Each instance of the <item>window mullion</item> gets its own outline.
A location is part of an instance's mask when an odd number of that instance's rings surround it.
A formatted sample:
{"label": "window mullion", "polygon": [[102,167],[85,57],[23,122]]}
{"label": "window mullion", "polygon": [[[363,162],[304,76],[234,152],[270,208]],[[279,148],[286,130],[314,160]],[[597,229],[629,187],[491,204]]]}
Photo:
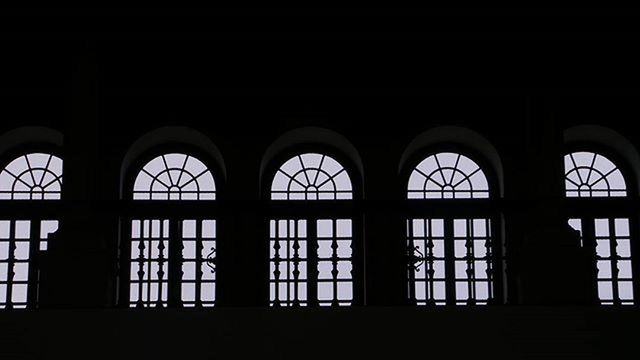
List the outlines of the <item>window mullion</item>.
{"label": "window mullion", "polygon": [[319,247],[317,233],[317,218],[313,218],[306,221],[308,226],[307,232],[308,250],[307,249],[308,263],[307,267],[308,271],[308,298],[309,306],[317,307],[319,303],[318,298],[318,278],[319,274],[318,261],[318,249]]}
{"label": "window mullion", "polygon": [[181,220],[175,218],[169,219],[169,236],[168,240],[169,257],[168,268],[169,272],[168,277],[168,307],[181,307],[181,290],[182,268],[182,232],[183,225]]}
{"label": "window mullion", "polygon": [[[120,249],[118,256],[119,269],[118,273],[120,274],[118,281],[119,281],[118,287],[120,292],[118,297],[119,301],[119,307],[130,307],[130,302],[131,296],[130,292],[131,284],[131,266],[136,260],[132,257],[131,244],[133,240],[133,219],[129,218],[125,218],[124,221],[127,226],[121,226],[121,232],[120,237],[121,241],[119,249]],[[141,240],[139,236],[137,240]]]}
{"label": "window mullion", "polygon": [[596,249],[595,230],[595,219],[592,217],[581,217],[580,220],[582,228],[582,245],[587,251],[588,255],[590,258],[590,263],[592,267],[592,274],[596,274],[595,279],[597,283],[593,284],[596,288],[596,291],[599,295],[599,287],[598,270],[597,265],[598,257]]}
{"label": "window mullion", "polygon": [[486,223],[486,231],[487,239],[490,243],[487,249],[487,265],[489,270],[487,274],[489,282],[488,304],[500,304],[505,303],[505,288],[504,257],[505,259],[502,237],[502,233],[498,228],[500,223],[498,220],[499,215],[492,215]]}
{"label": "window mullion", "polygon": [[29,255],[28,262],[28,271],[27,302],[27,308],[36,308],[38,296],[39,271],[41,262],[39,258],[39,248],[41,224],[41,219],[32,219],[30,222]]}
{"label": "window mullion", "polygon": [[453,237],[453,219],[449,217],[443,219],[444,227],[445,263],[445,277],[447,305],[456,305],[456,296],[455,287],[456,283],[455,278],[455,249]]}
{"label": "window mullion", "polygon": [[607,219],[609,231],[607,235],[609,244],[611,268],[611,279],[612,285],[613,305],[620,305],[621,303],[619,287],[619,274],[617,248],[617,239],[615,231],[615,219],[610,217]]}
{"label": "window mullion", "polygon": [[[273,272],[274,280],[274,306],[278,307],[281,306],[280,295],[280,284],[282,275],[280,269],[280,265],[282,261],[280,253],[281,247],[279,234],[280,228],[280,220],[270,220],[274,227],[273,243],[274,255],[273,260],[274,268]],[[268,230],[271,231],[271,229]]]}
{"label": "window mullion", "polygon": [[291,274],[293,277],[292,281],[293,285],[293,306],[300,307],[300,297],[298,285],[299,283],[299,259],[299,251],[298,226],[298,220],[292,220],[289,229],[292,230],[292,237],[293,241],[292,243],[293,255],[292,259],[293,265],[293,269]]}
{"label": "window mullion", "polygon": [[331,273],[332,277],[333,295],[331,306],[339,306],[338,297],[338,253],[337,255],[338,246],[337,237],[338,239],[337,228],[337,221],[335,218],[331,220],[332,232],[331,247],[331,260],[332,268]]}
{"label": "window mullion", "polygon": [[412,305],[416,305],[417,301],[415,289],[416,285],[415,272],[416,271],[415,266],[417,263],[415,262],[416,256],[415,254],[416,252],[414,244],[415,240],[414,241],[413,219],[408,219],[406,223],[407,225],[407,234],[408,238],[407,247],[407,263],[408,289],[408,296],[409,300]]}
{"label": "window mullion", "polygon": [[465,221],[466,235],[465,244],[466,268],[465,270],[468,294],[467,305],[475,305],[477,297],[477,295],[475,291],[476,287],[475,270],[475,256],[474,249],[475,235],[473,229],[473,218],[468,218],[463,221]]}
{"label": "window mullion", "polygon": [[[202,269],[203,265],[203,258],[202,254],[203,250],[203,244],[202,233],[203,219],[195,219],[195,249],[196,253],[195,255],[196,259],[195,264],[195,274],[196,278],[195,285],[195,307],[202,307],[202,287],[203,283],[202,281],[203,273]],[[182,237],[181,236],[181,242],[183,248]],[[182,256],[180,258],[182,261]]]}
{"label": "window mullion", "polygon": [[9,223],[9,228],[8,232],[9,236],[9,244],[7,264],[7,272],[6,287],[7,289],[5,303],[6,301],[6,309],[12,309],[13,307],[12,297],[13,291],[13,284],[15,272],[14,268],[15,264],[15,252],[17,244],[16,243],[15,229],[16,227],[15,220],[11,220]]}
{"label": "window mullion", "polygon": [[147,225],[150,220],[140,220],[140,235],[138,245],[138,256],[137,260],[138,266],[137,265],[138,270],[136,274],[138,279],[138,299],[136,307],[145,307],[143,292],[143,284],[147,284],[144,278],[145,270],[144,268],[147,261],[144,255],[148,240],[148,235],[146,236],[143,234],[148,234],[148,230]]}

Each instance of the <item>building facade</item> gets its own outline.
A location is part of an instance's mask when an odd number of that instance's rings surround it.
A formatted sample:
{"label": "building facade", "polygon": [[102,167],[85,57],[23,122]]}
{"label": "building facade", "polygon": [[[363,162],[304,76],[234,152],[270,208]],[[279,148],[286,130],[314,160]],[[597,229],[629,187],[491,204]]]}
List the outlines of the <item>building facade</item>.
{"label": "building facade", "polygon": [[[263,17],[247,32],[198,32],[215,17],[196,20],[189,32],[146,32],[140,24],[156,25],[157,17],[140,21],[133,30],[130,20],[118,16],[128,32],[99,32],[106,18],[97,17],[89,31],[4,34],[14,55],[8,58],[0,101],[0,351],[3,358],[79,357],[90,352],[99,358],[201,357],[336,358],[375,356],[470,356],[498,358],[609,358],[634,348],[628,328],[637,321],[638,277],[638,191],[640,183],[640,137],[635,124],[640,113],[633,89],[610,88],[596,80],[595,87],[539,86],[534,58],[527,61],[526,81],[515,85],[509,74],[521,65],[490,65],[484,70],[499,71],[494,84],[480,70],[458,69],[458,65],[481,66],[488,60],[462,61],[465,51],[455,50],[456,63],[447,63],[448,54],[422,62],[434,73],[425,72],[405,47],[419,39],[435,41],[432,57],[461,35],[367,33],[261,32],[254,28],[279,17]],[[496,49],[501,41],[480,45],[483,35],[474,34],[474,41],[463,40],[467,50]],[[514,34],[503,37],[524,44],[533,38]],[[188,26],[189,17],[177,17],[176,24]],[[548,43],[560,49],[562,39]]]}

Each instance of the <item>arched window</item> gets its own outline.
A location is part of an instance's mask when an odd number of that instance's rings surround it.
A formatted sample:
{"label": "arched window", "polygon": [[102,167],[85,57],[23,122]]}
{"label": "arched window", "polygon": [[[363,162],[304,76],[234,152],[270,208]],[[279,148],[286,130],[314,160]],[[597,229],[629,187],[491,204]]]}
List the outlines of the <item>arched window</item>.
{"label": "arched window", "polygon": [[611,212],[620,212],[614,207],[604,207],[602,202],[594,203],[588,198],[599,198],[626,197],[628,193],[625,179],[622,172],[613,161],[601,154],[589,151],[580,151],[566,154],[564,160],[565,176],[565,193],[568,198],[586,198],[579,200],[581,204],[569,220],[569,225],[580,233],[582,246],[594,248],[595,265],[597,269],[597,279],[598,295],[601,303],[607,305],[621,305],[634,304],[634,293],[631,254],[632,243],[629,217],[623,216],[611,216]]}
{"label": "arched window", "polygon": [[[317,153],[306,153],[293,156],[282,164],[276,171],[272,181],[270,195],[272,200],[300,200],[291,203],[283,218],[270,220],[270,305],[275,306],[349,306],[354,302],[353,251],[353,218],[346,216],[342,216],[344,201],[353,199],[352,181],[347,171],[338,161],[328,155]],[[320,207],[322,201],[329,201],[332,205],[328,207]]]}
{"label": "arched window", "polygon": [[428,156],[414,167],[409,177],[407,189],[407,198],[413,201],[427,200],[414,205],[417,217],[407,220],[409,260],[408,275],[408,293],[410,301],[418,305],[443,305],[447,304],[468,305],[478,305],[490,303],[500,295],[501,289],[497,286],[501,272],[499,260],[501,250],[494,241],[494,222],[487,212],[476,206],[478,200],[461,204],[459,199],[486,199],[490,197],[489,183],[483,169],[474,161],[462,154],[449,152],[441,152]]}
{"label": "arched window", "polygon": [[[49,236],[58,230],[58,220],[44,219],[38,215],[37,206],[28,218],[18,217],[0,220],[0,308],[32,308],[37,306],[39,278],[40,270],[34,262],[34,258],[38,258],[47,248]],[[44,153],[28,153],[15,158],[6,165],[0,173],[0,200],[25,200],[29,201],[50,200],[57,200],[61,199],[62,173],[62,160],[55,155]]]}
{"label": "arched window", "polygon": [[134,200],[215,200],[216,193],[215,184],[211,171],[198,159],[189,155],[173,153],[159,156],[147,163],[138,174],[134,185],[133,196]]}
{"label": "arched window", "polygon": [[565,156],[565,188],[567,197],[622,197],[627,196],[626,183],[620,170],[608,158],[596,153],[583,151],[569,154]]}
{"label": "arched window", "polygon": [[5,166],[0,175],[0,199],[5,200],[59,200],[61,196],[62,174],[62,160],[52,154],[36,153],[30,153],[18,157]]}
{"label": "arched window", "polygon": [[442,199],[485,198],[489,198],[489,191],[486,176],[479,166],[473,161],[464,155],[452,153],[440,153],[429,156],[416,166],[409,179],[409,183],[407,192],[409,199]]}
{"label": "arched window", "polygon": [[310,153],[295,156],[283,164],[278,170],[274,178],[271,189],[271,199],[276,200],[338,200],[352,199],[352,188],[351,181],[347,172],[337,161],[326,155]]}
{"label": "arched window", "polygon": [[216,220],[208,218],[206,214],[200,214],[198,210],[190,210],[188,215],[184,215],[184,210],[191,207],[179,206],[189,200],[216,200],[216,187],[213,174],[209,167],[196,157],[181,153],[170,153],[158,156],[147,162],[138,172],[133,183],[132,196],[133,200],[167,201],[162,207],[164,215],[149,217],[142,212],[131,215],[128,247],[122,251],[128,255],[128,264],[123,264],[124,269],[128,271],[129,282],[122,290],[124,300],[130,307],[203,306],[213,306],[215,302],[215,294]]}

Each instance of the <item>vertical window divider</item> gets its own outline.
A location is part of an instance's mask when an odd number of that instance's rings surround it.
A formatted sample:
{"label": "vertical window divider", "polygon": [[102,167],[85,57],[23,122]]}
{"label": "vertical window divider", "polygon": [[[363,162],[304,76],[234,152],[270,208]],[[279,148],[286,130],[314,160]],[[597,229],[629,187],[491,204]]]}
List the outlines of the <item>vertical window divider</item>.
{"label": "vertical window divider", "polygon": [[467,305],[475,305],[476,294],[475,290],[476,286],[475,271],[475,258],[474,249],[475,235],[473,225],[473,218],[467,218],[465,220],[466,234],[465,245],[466,251],[465,249],[466,262],[467,266],[465,270],[466,271],[468,288],[468,294]]}
{"label": "vertical window divider", "polygon": [[[455,305],[457,301],[455,287],[456,287],[455,272],[455,252],[453,218],[446,216],[443,221],[444,231],[443,236],[444,234],[445,265],[445,272],[446,296],[448,305]],[[429,236],[432,237],[432,225],[428,228],[430,232]]]}
{"label": "vertical window divider", "polygon": [[611,268],[611,277],[613,297],[613,301],[614,305],[621,305],[621,301],[619,290],[619,272],[618,263],[617,240],[615,224],[615,218],[609,216],[607,220],[609,231],[607,235],[607,240],[609,243],[610,250]]}
{"label": "vertical window divider", "polygon": [[195,291],[195,307],[202,307],[202,280],[203,274],[202,267],[204,264],[204,260],[202,255],[203,249],[203,242],[202,233],[203,219],[196,219],[195,230],[195,237],[196,265],[195,274],[196,278]]}
{"label": "vertical window divider", "polygon": [[310,306],[318,306],[319,303],[318,298],[318,279],[319,275],[318,262],[318,253],[319,245],[317,233],[317,223],[318,219],[313,218],[308,220],[307,221],[308,228],[307,231],[307,235],[308,247],[307,245],[308,263],[307,267],[308,269],[308,302]]}
{"label": "vertical window divider", "polygon": [[287,306],[291,306],[292,302],[291,291],[291,278],[290,280],[291,272],[291,220],[286,220],[286,233],[285,237],[286,259],[287,259],[286,266],[286,273],[287,271],[286,277],[287,281],[286,292],[287,296],[286,300],[287,302]]}
{"label": "vertical window divider", "polygon": [[293,245],[292,243],[293,251],[293,262],[294,268],[292,273],[293,277],[294,296],[293,307],[300,307],[299,290],[299,254],[299,247],[300,249],[298,234],[298,220],[292,220],[293,234]]}
{"label": "vertical window divider", "polygon": [[170,259],[168,269],[169,269],[168,280],[168,305],[171,307],[179,307],[181,303],[181,283],[183,271],[182,270],[182,249],[183,221],[172,217],[169,221],[169,239],[168,237],[169,259]]}
{"label": "vertical window divider", "polygon": [[597,243],[595,237],[595,219],[592,217],[587,217],[581,216],[580,220],[582,228],[582,244],[584,248],[588,249],[588,253],[590,258],[590,262],[592,265],[592,270],[596,277],[596,282],[595,286],[599,286],[597,261],[598,261],[598,257],[597,253],[596,248]]}
{"label": "vertical window divider", "polygon": [[408,242],[408,250],[406,255],[408,260],[407,275],[408,273],[408,297],[411,304],[415,305],[417,301],[415,290],[416,283],[415,280],[415,246],[414,244],[415,240],[413,228],[413,219],[408,219],[406,223],[407,224]]}
{"label": "vertical window divider", "polygon": [[332,230],[331,249],[332,253],[331,257],[332,269],[331,273],[332,277],[333,293],[332,306],[339,306],[338,297],[338,257],[337,253],[338,247],[337,220],[332,218],[331,222]]}
{"label": "vertical window divider", "polygon": [[145,265],[144,256],[144,252],[147,245],[148,237],[141,235],[145,232],[148,232],[147,225],[149,220],[140,220],[140,234],[141,232],[140,240],[138,243],[138,251],[137,266],[138,270],[136,274],[138,278],[138,296],[137,307],[140,308],[144,307],[143,295],[144,289],[143,284],[145,270],[144,269],[144,263]]}
{"label": "vertical window divider", "polygon": [[[498,304],[502,301],[505,302],[504,286],[496,286],[496,284],[504,284],[504,252],[502,248],[502,234],[500,231],[496,231],[499,225],[498,216],[499,215],[493,214],[487,218],[485,223],[486,243],[485,247],[487,254],[487,278],[489,283],[488,290],[488,304]],[[496,239],[493,241],[490,239]]]}
{"label": "vertical window divider", "polygon": [[[135,261],[132,256],[133,223],[134,219],[128,216],[123,218],[124,222],[128,226],[121,226],[120,243],[118,249],[118,266],[117,273],[121,275],[118,277],[119,293],[116,299],[118,306],[124,308],[129,307],[131,296],[131,269],[132,265]],[[123,222],[121,219],[121,225]],[[142,240],[138,238],[137,240]]]}
{"label": "vertical window divider", "polygon": [[39,248],[40,239],[41,219],[35,218],[30,220],[29,254],[28,284],[27,301],[27,307],[31,309],[36,308],[37,304],[38,292],[37,293],[40,267]]}
{"label": "vertical window divider", "polygon": [[424,230],[429,229],[429,233],[424,233],[425,239],[423,240],[424,244],[424,249],[423,251],[425,274],[424,273],[426,283],[425,286],[428,286],[428,297],[426,300],[427,304],[436,305],[435,290],[435,283],[434,252],[433,250],[435,246],[432,235],[432,228],[431,224],[427,224],[431,221],[427,219],[420,219],[423,224]]}
{"label": "vertical window divider", "polygon": [[7,264],[7,278],[6,309],[13,309],[13,302],[12,300],[15,271],[14,269],[15,263],[16,238],[15,233],[16,226],[15,223],[15,219],[9,220],[9,244]]}
{"label": "vertical window divider", "polygon": [[274,242],[274,291],[275,295],[274,302],[274,306],[279,307],[281,306],[280,297],[280,285],[281,275],[280,269],[281,257],[280,253],[281,247],[279,234],[280,226],[280,220],[271,220],[275,227],[273,240]]}

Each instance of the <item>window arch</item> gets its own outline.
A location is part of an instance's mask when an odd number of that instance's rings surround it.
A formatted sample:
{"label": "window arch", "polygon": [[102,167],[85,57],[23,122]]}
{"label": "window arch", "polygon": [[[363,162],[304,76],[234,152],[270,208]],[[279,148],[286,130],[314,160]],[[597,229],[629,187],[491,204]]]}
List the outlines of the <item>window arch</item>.
{"label": "window arch", "polygon": [[5,200],[59,200],[61,196],[62,178],[62,159],[51,154],[41,153],[29,153],[18,157],[5,166],[0,174],[0,199]]}
{"label": "window arch", "polygon": [[[462,209],[458,199],[490,199],[489,183],[485,171],[472,159],[460,153],[454,152],[437,152],[427,156],[412,169],[407,182],[406,192],[408,201],[425,201],[407,223],[409,265],[408,270],[408,295],[410,302],[419,305],[479,305],[491,303],[501,296],[503,290],[499,287],[501,274],[500,249],[495,241],[495,216],[471,203],[465,203]],[[439,215],[433,216],[433,211],[428,210],[427,204],[433,200],[438,200]]]}
{"label": "window arch", "polygon": [[281,164],[276,171],[271,182],[270,199],[275,200],[292,200],[292,205],[299,202],[293,200],[315,203],[324,200],[333,200],[335,206],[328,210],[307,211],[302,215],[298,213],[295,206],[281,218],[270,220],[270,306],[350,306],[354,300],[354,291],[353,218],[334,212],[341,208],[345,201],[354,199],[351,178],[345,167],[331,156],[321,153],[310,152],[297,154]]}
{"label": "window arch", "polygon": [[481,168],[472,160],[462,154],[449,152],[441,152],[427,157],[415,167],[410,176],[407,194],[409,199],[438,199],[461,198],[489,198],[489,189],[487,179]]}
{"label": "window arch", "polygon": [[216,194],[215,182],[211,172],[204,163],[195,157],[179,153],[171,153],[158,156],[146,164],[137,175],[134,185],[133,196],[134,200],[215,200]]}
{"label": "window arch", "polygon": [[[572,213],[568,222],[571,227],[579,232],[582,246],[593,248],[593,259],[597,275],[597,291],[600,302],[604,305],[629,305],[634,304],[634,291],[631,250],[632,246],[630,217],[620,216],[611,216],[610,211],[602,213],[598,210],[603,206],[589,203],[580,205],[580,211]],[[580,202],[589,198],[604,198],[627,197],[628,193],[627,182],[622,171],[609,157],[597,152],[585,150],[572,152],[565,155],[564,160],[565,182],[565,196],[570,199],[581,198]]]}
{"label": "window arch", "polygon": [[342,165],[331,157],[324,154],[312,153],[308,153],[295,156],[284,163],[278,170],[273,180],[271,188],[271,200],[347,200],[352,199],[352,184],[348,173]]}
{"label": "window arch", "polygon": [[567,197],[622,197],[627,196],[627,189],[626,182],[620,170],[613,162],[603,155],[587,151],[580,151],[565,155],[565,188]]}
{"label": "window arch", "polygon": [[216,282],[216,253],[217,221],[206,214],[190,211],[190,215],[185,218],[179,204],[186,200],[216,200],[216,185],[213,172],[203,161],[192,155],[180,152],[160,154],[144,164],[136,174],[131,196],[134,201],[142,200],[167,201],[164,207],[166,214],[150,218],[142,213],[131,216],[128,247],[122,251],[129,254],[128,264],[123,264],[123,268],[127,270],[129,281],[123,289],[124,302],[130,307],[165,307],[170,306],[193,307],[207,307],[215,305]]}
{"label": "window arch", "polygon": [[[0,219],[0,308],[24,308],[37,306],[40,268],[36,267],[32,260],[37,254],[46,251],[50,236],[58,230],[59,220],[45,219],[39,217],[36,210],[30,219],[18,218]],[[28,200],[32,201],[51,200],[59,200],[61,196],[63,169],[63,163],[62,159],[50,153],[33,152],[18,156],[6,164],[0,173],[0,200]]]}

